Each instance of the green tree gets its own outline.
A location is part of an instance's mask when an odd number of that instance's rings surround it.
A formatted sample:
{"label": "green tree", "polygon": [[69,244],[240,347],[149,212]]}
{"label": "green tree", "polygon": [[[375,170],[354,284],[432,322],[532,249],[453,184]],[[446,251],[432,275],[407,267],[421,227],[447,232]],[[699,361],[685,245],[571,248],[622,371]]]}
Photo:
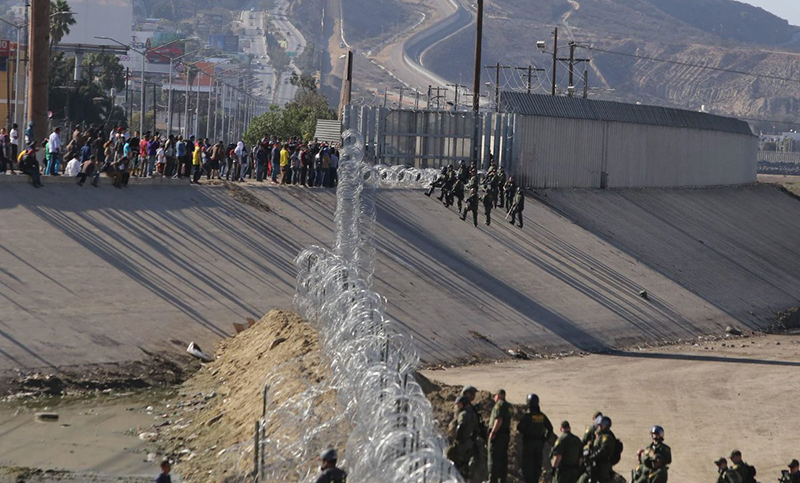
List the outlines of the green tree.
{"label": "green tree", "polygon": [[251,145],[265,136],[275,136],[283,139],[299,136],[306,140],[311,140],[315,134],[317,119],[336,119],[336,114],[328,103],[327,99],[316,91],[308,92],[298,91],[296,98],[284,107],[272,106],[269,111],[255,118],[251,123],[245,135],[245,141]]}
{"label": "green tree", "polygon": [[73,12],[67,1],[68,0],[52,0],[50,4],[51,19],[50,22],[50,29],[51,47],[55,46],[62,40],[64,36],[70,33],[70,27],[76,23]]}
{"label": "green tree", "polygon": [[293,72],[290,79],[290,83],[295,86],[299,87],[304,93],[315,92],[317,89],[316,80],[311,75],[301,73],[299,76],[296,72]]}
{"label": "green tree", "polygon": [[123,67],[116,56],[112,54],[91,53],[85,56],[82,63],[83,69],[83,79],[89,82],[97,82],[103,89],[108,90],[115,89],[120,90],[125,87],[125,72]]}

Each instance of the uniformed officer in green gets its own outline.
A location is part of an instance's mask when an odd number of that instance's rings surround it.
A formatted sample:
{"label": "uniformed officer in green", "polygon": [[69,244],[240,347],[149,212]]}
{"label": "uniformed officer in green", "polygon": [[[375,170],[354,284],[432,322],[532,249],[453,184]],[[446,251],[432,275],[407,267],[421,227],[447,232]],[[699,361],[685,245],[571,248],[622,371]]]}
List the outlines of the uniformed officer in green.
{"label": "uniformed officer in green", "polygon": [[658,425],[654,425],[651,430],[651,435],[652,443],[645,448],[638,451],[637,456],[639,464],[635,470],[634,475],[634,481],[648,481],[646,478],[647,474],[653,470],[655,456],[660,455],[662,466],[665,467],[671,464],[672,460],[670,447],[664,443],[664,428]]}
{"label": "uniformed officer in green", "polygon": [[505,400],[506,394],[505,389],[499,389],[494,398],[496,402],[492,410],[489,426],[490,427],[488,447],[488,463],[490,479],[490,483],[505,483],[507,478],[508,468],[508,450],[510,439],[511,405]]}
{"label": "uniformed officer in green", "polygon": [[498,193],[496,201],[495,208],[499,207],[504,208],[505,206],[505,200],[506,196],[505,192],[505,188],[507,181],[507,176],[503,168],[501,167],[498,174],[497,178],[498,182],[497,184],[498,188]]}
{"label": "uniformed officer in green", "polygon": [[612,469],[613,465],[611,461],[615,451],[617,442],[616,438],[611,429],[611,419],[606,416],[602,416],[599,423],[596,427],[594,438],[589,449],[587,459],[584,463],[586,464],[586,471],[581,477],[579,482],[587,483],[590,479],[592,483],[610,483],[612,480]]}
{"label": "uniformed officer in green", "polygon": [[592,423],[585,431],[582,439],[582,443],[585,448],[591,445],[594,440],[597,428],[604,414],[598,411],[594,415],[592,419]]}
{"label": "uniformed officer in green", "polygon": [[793,459],[788,466],[789,470],[782,472],[782,476],[779,481],[782,483],[800,483],[800,463],[797,459]]}
{"label": "uniformed officer in green", "polygon": [[554,483],[576,483],[581,474],[581,469],[580,465],[583,454],[583,445],[580,438],[571,433],[570,425],[568,421],[563,421],[560,426],[561,430],[561,434],[554,447],[552,453],[553,461]]}
{"label": "uniformed officer in green", "polygon": [[466,220],[467,213],[471,211],[472,212],[474,225],[477,227],[478,221],[478,208],[479,200],[477,190],[473,188],[470,190],[470,194],[466,200],[466,204],[462,213],[461,220]]}
{"label": "uniformed officer in green", "polygon": [[441,172],[437,179],[433,181],[429,188],[429,190],[425,192],[426,196],[430,197],[436,187],[442,187],[447,179],[447,167],[442,167]]}
{"label": "uniformed officer in green", "polygon": [[452,203],[452,188],[455,183],[456,179],[456,175],[452,165],[449,165],[446,173],[446,177],[441,190],[441,194],[438,199],[443,202],[446,207],[449,207]]}
{"label": "uniformed officer in green", "polygon": [[541,410],[539,404],[539,397],[535,394],[528,394],[527,399],[528,411],[522,417],[517,426],[518,431],[522,437],[522,446],[521,467],[525,483],[538,483],[541,475],[544,443],[553,431],[553,427],[549,419]]}
{"label": "uniformed officer in green", "polygon": [[486,223],[487,226],[490,226],[491,220],[491,211],[493,207],[494,200],[490,191],[485,189],[482,199],[483,204],[485,209]]}
{"label": "uniformed officer in green", "polygon": [[447,456],[454,464],[465,480],[469,478],[470,459],[473,457],[476,449],[477,427],[478,422],[473,411],[470,408],[470,402],[468,397],[462,395],[456,399],[456,416],[450,425],[450,429],[452,444],[448,449]]}
{"label": "uniformed officer in green", "polygon": [[487,454],[486,443],[488,439],[488,432],[481,415],[478,406],[475,405],[475,400],[477,396],[477,389],[473,386],[466,386],[461,390],[461,395],[467,397],[469,401],[468,409],[473,412],[477,423],[477,437],[475,441],[475,452],[470,461],[470,471],[469,469],[470,478],[474,481],[484,481],[488,477],[487,462]]}
{"label": "uniformed officer in green", "polygon": [[652,466],[650,471],[641,475],[634,483],[667,483],[668,479],[668,469],[664,462],[664,454],[656,454],[652,459]]}
{"label": "uniformed officer in green", "polygon": [[523,218],[522,213],[524,209],[524,200],[525,202],[524,194],[521,187],[519,187],[515,195],[512,206],[510,210],[511,218],[510,223],[513,225],[518,217],[518,219],[520,228],[523,228]]}
{"label": "uniformed officer in green", "polygon": [[756,483],[756,478],[757,472],[755,467],[743,461],[741,451],[737,450],[733,450],[730,455],[732,469],[740,475],[743,483]]}
{"label": "uniformed officer in green", "polygon": [[460,213],[463,207],[464,193],[464,183],[458,178],[456,178],[455,184],[450,192],[449,205],[452,205],[454,197],[457,201],[457,205],[458,211]]}
{"label": "uniformed officer in green", "polygon": [[718,471],[718,476],[717,483],[742,483],[741,478],[738,473],[730,468],[728,468],[727,461],[723,456],[714,462],[717,467]]}

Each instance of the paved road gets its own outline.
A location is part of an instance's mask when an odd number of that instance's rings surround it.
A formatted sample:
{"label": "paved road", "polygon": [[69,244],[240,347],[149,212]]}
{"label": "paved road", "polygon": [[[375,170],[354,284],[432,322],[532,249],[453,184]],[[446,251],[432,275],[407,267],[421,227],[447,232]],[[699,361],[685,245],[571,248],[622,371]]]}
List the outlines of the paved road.
{"label": "paved road", "polygon": [[264,98],[271,99],[276,85],[277,79],[275,71],[271,65],[268,58],[266,40],[262,32],[263,19],[265,14],[259,11],[252,11],[246,10],[241,13],[239,23],[243,30],[241,40],[249,42],[249,46],[245,46],[244,52],[253,55],[253,77],[259,81],[253,88],[253,92],[257,95]]}
{"label": "paved road", "polygon": [[[475,228],[418,191],[390,190],[379,193],[378,210],[376,289],[388,299],[390,317],[417,340],[425,362],[504,357],[507,349],[523,345],[538,351],[595,350],[723,332],[726,326],[762,328],[774,312],[800,303],[800,255],[791,241],[800,238],[800,204],[771,186],[706,190],[580,192],[548,192],[547,200],[556,210],[529,199],[524,231],[510,226],[497,211],[492,226]],[[270,308],[291,308],[294,289],[293,257],[305,246],[331,243],[335,197],[332,191],[261,186],[248,188],[272,210],[266,213],[234,200],[223,187],[132,186],[123,191],[51,184],[40,190],[2,183],[0,191],[0,370],[139,360],[148,351],[182,351],[191,339],[210,347],[217,338],[231,332],[233,322],[263,315]],[[649,301],[638,296],[639,290],[648,290]]]}
{"label": "paved road", "polygon": [[[298,88],[290,83],[290,79],[293,72],[300,74],[300,70],[294,65],[294,58],[302,54],[306,46],[306,40],[296,27],[288,20],[286,13],[289,7],[288,0],[277,0],[273,9],[267,12],[244,10],[241,15],[241,22],[245,28],[246,38],[251,41],[250,47],[245,49],[246,53],[252,54],[256,60],[256,76],[260,78],[262,82],[258,89],[259,94],[272,99],[273,103],[282,106],[294,99]],[[286,41],[286,51],[291,60],[288,68],[280,73],[276,73],[267,54],[267,46],[265,37],[258,28],[262,27],[265,18],[269,18]]]}

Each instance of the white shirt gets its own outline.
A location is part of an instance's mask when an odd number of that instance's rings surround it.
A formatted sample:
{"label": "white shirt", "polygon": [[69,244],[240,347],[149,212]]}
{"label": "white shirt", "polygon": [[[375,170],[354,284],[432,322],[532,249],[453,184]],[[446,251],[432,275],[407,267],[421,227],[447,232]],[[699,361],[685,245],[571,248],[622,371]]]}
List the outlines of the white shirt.
{"label": "white shirt", "polygon": [[69,177],[76,177],[80,173],[81,165],[80,161],[76,158],[74,158],[67,163],[65,174]]}
{"label": "white shirt", "polygon": [[60,152],[61,143],[60,136],[54,131],[49,138],[49,152],[51,153]]}
{"label": "white shirt", "polygon": [[157,157],[158,161],[156,161],[160,164],[164,164],[167,162],[166,157],[166,155],[164,149],[160,147],[157,151]]}
{"label": "white shirt", "polygon": [[10,143],[14,145],[18,145],[19,134],[18,133],[17,129],[12,129],[9,134],[10,138]]}

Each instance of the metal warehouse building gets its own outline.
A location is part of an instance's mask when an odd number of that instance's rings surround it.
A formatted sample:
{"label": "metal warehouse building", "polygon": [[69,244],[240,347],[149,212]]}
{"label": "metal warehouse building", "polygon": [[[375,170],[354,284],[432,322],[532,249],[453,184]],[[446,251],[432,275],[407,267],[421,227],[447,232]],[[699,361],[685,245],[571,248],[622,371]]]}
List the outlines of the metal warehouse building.
{"label": "metal warehouse building", "polygon": [[514,115],[510,163],[505,163],[526,188],[605,188],[690,187],[746,184],[756,182],[758,140],[745,121],[692,111],[570,97],[559,97],[512,92],[504,92],[500,98],[503,113]]}

